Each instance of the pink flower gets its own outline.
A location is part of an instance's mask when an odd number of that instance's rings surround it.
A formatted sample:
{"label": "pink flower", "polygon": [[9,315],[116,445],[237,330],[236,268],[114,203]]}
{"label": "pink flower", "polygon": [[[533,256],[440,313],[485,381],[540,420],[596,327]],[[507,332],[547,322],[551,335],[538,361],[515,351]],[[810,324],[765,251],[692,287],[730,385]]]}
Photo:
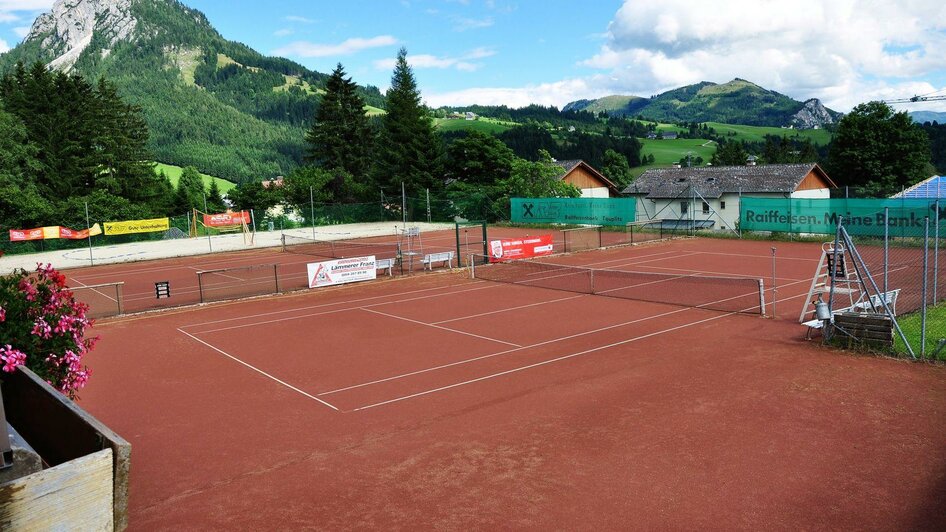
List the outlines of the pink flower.
{"label": "pink flower", "polygon": [[13,348],[8,344],[0,348],[0,360],[3,364],[2,369],[4,372],[11,373],[16,370],[17,366],[23,365],[26,361],[26,354]]}
{"label": "pink flower", "polygon": [[4,322],[6,318],[6,312],[4,308],[2,307],[0,307],[0,322]]}

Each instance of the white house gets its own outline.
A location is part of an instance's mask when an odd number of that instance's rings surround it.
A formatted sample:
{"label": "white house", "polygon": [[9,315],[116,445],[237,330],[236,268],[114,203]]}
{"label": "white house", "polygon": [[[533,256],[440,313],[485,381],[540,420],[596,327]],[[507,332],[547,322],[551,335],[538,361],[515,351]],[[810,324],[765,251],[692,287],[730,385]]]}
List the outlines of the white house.
{"label": "white house", "polygon": [[760,197],[829,198],[831,189],[837,187],[820,166],[814,163],[707,167],[665,168],[648,170],[621,192],[637,199],[637,221],[664,220],[668,223],[689,225],[698,228],[729,229],[735,230],[739,217],[741,196]]}

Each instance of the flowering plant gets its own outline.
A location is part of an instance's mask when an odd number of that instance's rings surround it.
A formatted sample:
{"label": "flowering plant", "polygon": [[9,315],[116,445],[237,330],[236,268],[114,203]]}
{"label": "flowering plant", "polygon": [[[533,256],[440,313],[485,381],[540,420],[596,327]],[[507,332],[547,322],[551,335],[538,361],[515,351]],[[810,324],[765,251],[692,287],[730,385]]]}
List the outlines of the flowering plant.
{"label": "flowering plant", "polygon": [[88,306],[75,300],[73,293],[66,287],[65,277],[50,265],[38,264],[34,272],[20,269],[0,278],[0,365],[3,372],[14,372],[19,365],[25,365],[50,384],[74,400],[78,392],[86,383],[92,371],[81,363],[83,356],[91,350],[99,337],[86,338],[86,330],[93,325],[93,320],[87,316]]}

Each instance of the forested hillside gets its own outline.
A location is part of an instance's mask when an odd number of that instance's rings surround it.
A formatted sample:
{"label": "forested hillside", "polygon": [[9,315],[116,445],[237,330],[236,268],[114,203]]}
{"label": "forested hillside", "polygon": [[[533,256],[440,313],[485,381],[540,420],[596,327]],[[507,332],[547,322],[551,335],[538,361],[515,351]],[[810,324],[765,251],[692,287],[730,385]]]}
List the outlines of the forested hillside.
{"label": "forested hillside", "polygon": [[[90,80],[105,76],[113,83],[122,97],[140,107],[151,134],[148,146],[158,160],[182,166],[192,165],[207,173],[235,181],[268,178],[287,173],[302,160],[304,130],[318,104],[318,94],[327,77],[286,59],[265,57],[245,45],[224,39],[209,23],[203,14],[175,1],[153,0],[136,0],[130,3],[128,16],[136,22],[133,33],[112,43],[110,28],[97,27],[91,43],[82,51],[71,70]],[[50,62],[57,58],[58,48],[41,46],[45,39],[57,39],[50,31],[38,32],[34,33],[18,46],[0,57],[0,73],[9,72],[19,62],[29,65],[35,61]],[[384,99],[376,87],[359,87],[360,94],[367,104],[382,108]]]}

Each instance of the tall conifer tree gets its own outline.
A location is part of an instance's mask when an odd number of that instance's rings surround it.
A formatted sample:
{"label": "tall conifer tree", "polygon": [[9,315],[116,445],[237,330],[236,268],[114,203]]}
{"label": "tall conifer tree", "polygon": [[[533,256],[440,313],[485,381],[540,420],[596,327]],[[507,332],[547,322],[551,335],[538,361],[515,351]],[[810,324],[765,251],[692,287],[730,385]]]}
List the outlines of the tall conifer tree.
{"label": "tall conifer tree", "polygon": [[[370,159],[373,148],[372,132],[365,111],[365,101],[356,93],[357,86],[350,78],[346,78],[343,66],[339,63],[326,83],[325,90],[311,126],[306,135],[307,149],[306,160],[318,167],[328,170],[341,170],[345,172],[335,172],[337,176],[350,174],[356,182],[364,184],[370,169]],[[344,179],[337,177],[328,184],[335,199],[353,199],[354,192]]]}
{"label": "tall conifer tree", "polygon": [[407,51],[402,47],[398,54],[390,88],[387,93],[387,113],[383,118],[378,158],[375,170],[377,181],[392,193],[399,193],[402,181],[411,195],[420,195],[426,188],[437,189],[442,187],[442,147],[433,129],[432,121],[426,109],[422,106],[420,94],[411,68],[406,61]]}

